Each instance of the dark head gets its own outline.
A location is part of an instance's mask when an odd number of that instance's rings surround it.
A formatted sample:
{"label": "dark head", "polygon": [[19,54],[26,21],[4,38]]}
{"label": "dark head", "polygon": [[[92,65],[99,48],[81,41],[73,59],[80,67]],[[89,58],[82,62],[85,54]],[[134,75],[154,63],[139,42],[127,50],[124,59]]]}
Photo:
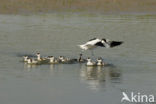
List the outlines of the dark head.
{"label": "dark head", "polygon": [[26,55],[22,57],[27,58],[29,57]]}
{"label": "dark head", "polygon": [[40,55],[40,53],[35,54],[38,55]]}
{"label": "dark head", "polygon": [[106,42],[106,39],[105,38],[101,39],[105,42]]}
{"label": "dark head", "polygon": [[101,41],[103,44],[108,42],[106,40],[104,37]]}
{"label": "dark head", "polygon": [[102,58],[100,57],[98,57],[97,60],[102,60]]}
{"label": "dark head", "polygon": [[89,59],[90,59],[90,57],[86,58]]}
{"label": "dark head", "polygon": [[82,54],[80,54],[80,56],[78,60],[80,62],[82,59]]}
{"label": "dark head", "polygon": [[87,59],[88,62],[92,60],[91,59],[89,56]]}

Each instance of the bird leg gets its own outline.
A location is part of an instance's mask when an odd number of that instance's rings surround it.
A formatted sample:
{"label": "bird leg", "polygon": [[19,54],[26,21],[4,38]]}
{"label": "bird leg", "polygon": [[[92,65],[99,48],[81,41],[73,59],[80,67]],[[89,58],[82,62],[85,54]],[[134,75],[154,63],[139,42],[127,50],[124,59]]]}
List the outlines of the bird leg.
{"label": "bird leg", "polygon": [[80,54],[84,55],[83,54],[84,50],[81,50]]}
{"label": "bird leg", "polygon": [[94,51],[92,49],[91,52],[92,57],[94,57]]}

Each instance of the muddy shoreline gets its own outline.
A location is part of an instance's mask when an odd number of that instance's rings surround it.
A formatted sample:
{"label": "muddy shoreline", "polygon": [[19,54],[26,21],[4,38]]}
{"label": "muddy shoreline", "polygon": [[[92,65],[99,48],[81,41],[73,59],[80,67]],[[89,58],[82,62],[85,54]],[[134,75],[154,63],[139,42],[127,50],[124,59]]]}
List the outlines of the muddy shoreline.
{"label": "muddy shoreline", "polygon": [[21,14],[38,13],[42,13],[61,12],[80,12],[97,13],[116,14],[139,14],[137,13],[144,14],[156,14],[156,1],[154,0],[30,0],[32,1],[24,0],[0,0],[0,14]]}

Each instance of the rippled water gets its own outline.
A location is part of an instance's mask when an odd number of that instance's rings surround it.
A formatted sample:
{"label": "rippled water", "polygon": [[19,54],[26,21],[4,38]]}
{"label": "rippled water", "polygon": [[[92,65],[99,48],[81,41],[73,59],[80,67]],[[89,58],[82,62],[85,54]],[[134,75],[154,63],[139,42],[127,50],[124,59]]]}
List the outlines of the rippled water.
{"label": "rippled water", "polygon": [[[95,15],[73,14],[41,14],[39,15],[0,15],[0,103],[3,104],[106,104],[121,104],[122,91],[129,92],[133,91],[137,93],[140,92],[144,94],[152,94],[156,95],[156,53],[156,16],[142,15]],[[117,48],[109,49],[100,48],[95,51],[95,57],[103,57],[106,62],[113,64],[113,66],[101,68],[102,67],[93,68],[89,68],[82,64],[75,64],[69,65],[65,64],[53,65],[29,66],[21,62],[22,58],[21,56],[25,54],[34,54],[39,51],[43,56],[52,55],[56,56],[63,55],[73,58],[78,57],[78,55],[81,51],[76,45],[81,44],[94,37],[104,38],[108,38],[112,40],[120,40],[124,41],[124,44]],[[87,51],[83,53],[85,58],[89,56],[91,52]],[[127,101],[123,104],[129,104]]]}

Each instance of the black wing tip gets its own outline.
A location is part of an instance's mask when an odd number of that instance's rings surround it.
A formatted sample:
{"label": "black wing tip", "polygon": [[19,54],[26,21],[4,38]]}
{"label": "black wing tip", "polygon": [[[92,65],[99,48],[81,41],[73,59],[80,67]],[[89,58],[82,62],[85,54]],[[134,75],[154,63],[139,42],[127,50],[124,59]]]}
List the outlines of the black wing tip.
{"label": "black wing tip", "polygon": [[120,45],[124,43],[123,41],[112,41],[112,44],[111,42],[110,47],[115,47]]}
{"label": "black wing tip", "polygon": [[120,44],[124,43],[124,41],[119,41],[122,43]]}
{"label": "black wing tip", "polygon": [[119,43],[120,45],[124,43],[124,41],[119,41]]}

